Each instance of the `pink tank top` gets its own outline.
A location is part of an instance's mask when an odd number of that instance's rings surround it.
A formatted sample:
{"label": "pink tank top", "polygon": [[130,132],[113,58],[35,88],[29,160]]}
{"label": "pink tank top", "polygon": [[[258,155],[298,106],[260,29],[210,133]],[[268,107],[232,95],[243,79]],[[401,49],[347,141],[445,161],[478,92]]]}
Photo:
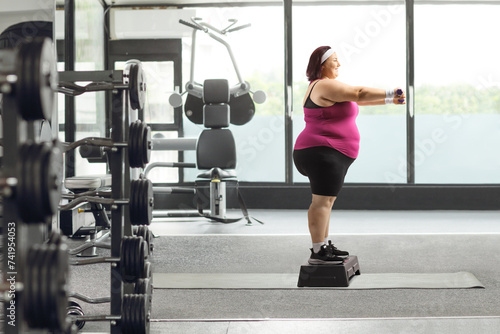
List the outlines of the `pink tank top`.
{"label": "pink tank top", "polygon": [[359,108],[356,102],[346,101],[348,102],[336,102],[333,106],[317,108],[312,109],[304,107],[304,117],[306,125],[304,130],[300,133],[296,140],[294,150],[320,146],[325,146],[333,148],[353,159],[357,158],[359,151],[359,147],[360,135],[355,121],[359,112]]}

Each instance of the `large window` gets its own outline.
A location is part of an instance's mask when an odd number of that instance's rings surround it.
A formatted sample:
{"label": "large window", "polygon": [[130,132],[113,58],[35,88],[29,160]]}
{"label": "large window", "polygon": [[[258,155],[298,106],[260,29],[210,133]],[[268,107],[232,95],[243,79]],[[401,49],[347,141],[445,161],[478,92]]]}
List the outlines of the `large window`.
{"label": "large window", "polygon": [[[308,84],[305,74],[310,54],[319,46],[329,45],[336,51],[341,65],[339,80],[349,84],[385,88],[405,87],[406,78],[405,65],[405,7],[403,2],[400,4],[383,6],[379,5],[351,5],[293,6],[293,62],[294,66],[293,119],[294,141],[304,126],[302,102]],[[406,119],[404,106],[387,106],[361,107],[357,122],[361,137],[359,157],[351,167],[346,179],[347,182],[363,182],[392,184],[406,182]],[[308,180],[294,170],[294,182],[304,182]]]}
{"label": "large window", "polygon": [[[75,38],[76,48],[75,71],[96,71],[104,69],[104,38],[102,30],[103,24],[103,8],[100,3],[92,0],[80,0],[76,2],[75,15]],[[75,139],[78,140],[85,137],[101,137],[105,136],[105,96],[104,92],[91,92],[75,97],[75,121],[76,125],[75,134]],[[105,164],[91,164],[77,153],[75,156],[75,175],[102,174],[106,172],[106,168]],[[61,10],[56,12],[56,37],[60,39],[64,37],[64,12]],[[65,123],[65,100],[63,94],[58,94],[58,117],[60,125]],[[58,71],[64,71],[64,63],[58,63]],[[59,132],[60,139],[64,141],[64,132]],[[84,85],[89,84],[86,82],[80,82],[77,84]]]}
{"label": "large window", "polygon": [[[283,81],[284,77],[283,7],[279,6],[267,6],[263,7],[222,7],[174,9],[111,9],[111,38],[123,39],[182,38],[182,86],[173,89],[183,91],[191,75],[191,65],[192,29],[179,23],[179,19],[190,21],[192,17],[197,17],[213,26],[222,30],[231,24],[230,19],[238,20],[234,27],[250,24],[249,27],[222,35],[215,34],[230,45],[242,80],[250,83],[251,91],[262,90],[267,93],[267,101],[263,104],[256,104],[255,114],[252,120],[243,125],[231,125],[230,128],[235,138],[237,153],[237,174],[240,181],[284,182],[285,166],[284,127],[283,117],[284,103]],[[239,82],[236,72],[226,47],[202,31],[198,31],[196,37],[195,59],[193,77],[194,82],[202,83],[206,79],[227,78],[231,87]],[[182,129],[184,137],[196,138],[203,129],[202,125],[192,123],[183,112]],[[184,182],[194,181],[199,171],[195,169],[184,169]],[[173,91],[172,87],[163,87],[163,101],[158,94],[158,104],[168,104],[168,98]],[[195,151],[184,151],[184,162],[196,162]],[[174,182],[178,179],[164,178],[164,182]]]}
{"label": "large window", "polygon": [[416,130],[415,147],[415,175],[417,183],[500,183],[500,156],[496,148],[500,140],[500,68],[497,64],[500,57],[500,42],[490,34],[500,30],[500,5],[416,5],[415,10],[415,78],[416,82],[415,115]]}
{"label": "large window", "polygon": [[[256,104],[255,115],[251,121],[243,125],[231,125],[230,128],[235,138],[237,153],[237,174],[239,180],[257,182],[283,182],[285,178],[285,158],[283,113],[284,107],[283,77],[284,61],[283,52],[284,48],[282,7],[243,7],[241,8],[212,8],[196,9],[196,15],[213,26],[222,28],[228,26],[228,19],[238,19],[238,25],[251,23],[250,27],[228,34],[226,39],[233,51],[242,79],[250,84],[252,90],[264,90],[267,95],[267,101],[263,104]],[[198,32],[196,42],[196,53],[194,81],[202,83],[204,79],[215,78],[228,78],[230,86],[238,83],[235,70],[225,47],[202,32]],[[183,39],[184,82],[188,81],[192,40],[190,36]],[[184,119],[185,137],[197,136],[203,128]],[[194,180],[198,171],[186,170],[186,180]],[[194,152],[187,152],[186,161],[194,160]]]}

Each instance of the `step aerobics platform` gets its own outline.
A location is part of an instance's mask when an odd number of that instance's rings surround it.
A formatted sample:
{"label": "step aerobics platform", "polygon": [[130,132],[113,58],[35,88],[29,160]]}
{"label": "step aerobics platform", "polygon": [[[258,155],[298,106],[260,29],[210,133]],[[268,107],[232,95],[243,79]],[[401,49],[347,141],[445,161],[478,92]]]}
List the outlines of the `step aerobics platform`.
{"label": "step aerobics platform", "polygon": [[302,265],[300,269],[299,278],[297,286],[300,287],[348,287],[351,279],[356,275],[360,275],[360,271],[359,262],[357,256],[351,255],[340,264],[314,265],[306,264],[308,265]]}

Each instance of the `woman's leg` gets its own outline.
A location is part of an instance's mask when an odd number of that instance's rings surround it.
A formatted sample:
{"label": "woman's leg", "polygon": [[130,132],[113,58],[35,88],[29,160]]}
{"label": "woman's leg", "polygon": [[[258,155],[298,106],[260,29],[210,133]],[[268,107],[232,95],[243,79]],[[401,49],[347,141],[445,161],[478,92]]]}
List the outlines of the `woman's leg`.
{"label": "woman's leg", "polygon": [[325,196],[313,194],[312,197],[312,202],[309,208],[308,215],[308,223],[312,241],[314,243],[319,243],[324,242],[324,239],[328,236],[329,230],[330,215],[334,203],[336,199],[336,196]]}

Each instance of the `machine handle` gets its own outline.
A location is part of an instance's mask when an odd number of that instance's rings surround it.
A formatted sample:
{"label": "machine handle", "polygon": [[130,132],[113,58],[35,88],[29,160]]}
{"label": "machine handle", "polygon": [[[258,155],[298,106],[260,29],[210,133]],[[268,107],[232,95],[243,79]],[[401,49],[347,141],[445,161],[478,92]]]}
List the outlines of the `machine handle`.
{"label": "machine handle", "polygon": [[179,23],[183,24],[190,27],[194,29],[202,30],[202,31],[205,29],[201,28],[201,27],[189,22],[182,19],[179,19]]}
{"label": "machine handle", "polygon": [[247,23],[249,24],[246,24],[236,27],[226,30],[226,32],[232,32],[244,29],[245,28],[247,28],[251,26],[251,23]]}

